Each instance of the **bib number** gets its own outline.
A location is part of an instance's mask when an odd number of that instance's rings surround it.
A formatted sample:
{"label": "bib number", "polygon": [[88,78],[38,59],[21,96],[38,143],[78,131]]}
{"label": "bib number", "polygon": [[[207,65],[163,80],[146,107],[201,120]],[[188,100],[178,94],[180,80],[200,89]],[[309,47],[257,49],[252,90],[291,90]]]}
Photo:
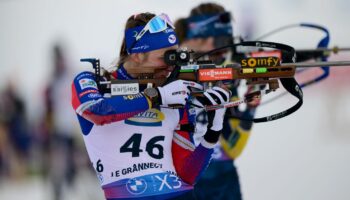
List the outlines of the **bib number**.
{"label": "bib number", "polygon": [[[132,157],[139,157],[141,152],[143,152],[144,150],[140,148],[141,140],[142,138],[142,134],[138,133],[134,133],[120,148],[120,153],[124,153],[131,152]],[[147,142],[145,151],[146,151],[150,157],[157,159],[162,159],[164,156],[164,149],[162,145],[157,143],[157,142],[164,141],[165,137],[166,136],[156,136],[152,138]]]}

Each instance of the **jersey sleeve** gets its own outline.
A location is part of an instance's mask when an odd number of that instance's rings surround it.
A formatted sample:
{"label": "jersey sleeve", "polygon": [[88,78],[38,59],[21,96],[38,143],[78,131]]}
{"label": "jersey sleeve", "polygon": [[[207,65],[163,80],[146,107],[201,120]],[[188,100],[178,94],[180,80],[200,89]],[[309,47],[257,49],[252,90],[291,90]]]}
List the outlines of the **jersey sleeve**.
{"label": "jersey sleeve", "polygon": [[150,108],[150,103],[145,96],[141,93],[134,95],[116,96],[108,98],[103,97],[97,88],[97,84],[95,80],[95,75],[90,72],[82,72],[76,76],[72,84],[72,104],[73,108],[78,115],[87,120],[97,125],[101,125],[109,123],[126,119],[146,110]]}
{"label": "jersey sleeve", "polygon": [[[207,145],[201,142],[198,146],[195,146],[193,138],[193,130],[186,130],[184,128],[180,128],[180,130],[176,130],[174,134],[172,145],[172,152],[174,165],[177,173],[180,178],[186,182],[193,185],[197,180],[208,165],[212,155],[213,151],[213,146]],[[185,109],[180,111],[180,127],[187,127],[188,124],[192,123],[192,119],[194,116],[190,115],[187,109]]]}

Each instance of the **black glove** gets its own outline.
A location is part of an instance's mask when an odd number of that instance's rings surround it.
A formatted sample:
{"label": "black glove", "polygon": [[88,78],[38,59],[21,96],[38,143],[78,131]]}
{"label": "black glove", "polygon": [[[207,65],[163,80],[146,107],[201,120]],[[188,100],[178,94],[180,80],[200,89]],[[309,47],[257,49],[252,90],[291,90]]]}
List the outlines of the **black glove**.
{"label": "black glove", "polygon": [[[207,131],[204,136],[204,139],[209,143],[216,143],[218,140],[223,127],[223,123],[224,117],[226,110],[226,108],[219,108],[221,109],[212,110],[207,112],[208,120]],[[201,106],[208,105],[214,105],[223,104],[229,102],[230,96],[230,92],[222,88],[216,86],[211,89],[206,90],[203,94],[205,95],[197,98],[197,100],[203,105]]]}

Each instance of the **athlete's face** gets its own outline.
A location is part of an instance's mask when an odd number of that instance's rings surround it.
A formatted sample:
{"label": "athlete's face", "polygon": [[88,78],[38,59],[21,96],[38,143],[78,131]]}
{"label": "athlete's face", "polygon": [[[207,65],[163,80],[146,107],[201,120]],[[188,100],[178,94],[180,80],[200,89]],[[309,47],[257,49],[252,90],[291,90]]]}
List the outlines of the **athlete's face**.
{"label": "athlete's face", "polygon": [[174,66],[168,66],[164,61],[164,54],[167,50],[176,49],[178,48],[178,45],[175,45],[170,47],[152,51],[145,53],[143,57],[142,58],[140,65],[137,67],[143,68],[147,68],[156,70],[156,72],[154,76],[156,78],[166,78],[169,74],[174,68]]}
{"label": "athlete's face", "polygon": [[182,46],[187,47],[190,49],[194,50],[196,52],[206,52],[211,50],[215,48],[214,45],[214,37],[210,37],[206,38],[196,38],[187,40],[183,42]]}

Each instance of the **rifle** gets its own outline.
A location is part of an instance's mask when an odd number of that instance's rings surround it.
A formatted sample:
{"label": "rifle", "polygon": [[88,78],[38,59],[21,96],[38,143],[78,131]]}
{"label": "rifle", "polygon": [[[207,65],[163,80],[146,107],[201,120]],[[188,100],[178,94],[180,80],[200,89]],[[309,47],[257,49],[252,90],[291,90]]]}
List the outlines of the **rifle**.
{"label": "rifle", "polygon": [[[335,46],[331,48],[327,48],[330,40],[330,33],[327,28],[321,25],[310,23],[301,23],[297,24],[292,24],[280,27],[261,36],[256,39],[260,40],[287,29],[299,27],[301,28],[312,29],[320,31],[324,33],[324,37],[321,38],[317,45],[317,48],[313,49],[296,49],[297,58],[296,62],[301,62],[313,59],[317,61],[319,60],[324,61],[321,63],[325,63],[328,61],[328,57],[332,54],[338,54],[339,52],[350,51],[350,48],[345,47],[341,47]],[[326,79],[330,75],[330,70],[329,65],[317,65],[319,62],[313,64],[320,66],[323,73],[317,76],[312,79],[307,81],[300,84],[300,87],[303,88],[307,87]],[[286,91],[262,103],[261,105],[267,104],[287,94],[288,94]],[[301,73],[308,68],[301,67],[296,73]],[[244,55],[250,54],[247,52],[240,52]]]}
{"label": "rifle", "polygon": [[[303,94],[301,88],[294,78],[297,67],[307,67],[325,65],[334,65],[339,66],[350,65],[350,61],[336,62],[304,63],[295,63],[295,50],[290,46],[283,44],[270,42],[256,41],[249,41],[223,47],[207,52],[195,58],[191,58],[191,52],[183,49],[167,51],[164,56],[165,62],[169,65],[175,65],[174,69],[167,79],[157,79],[152,76],[156,71],[149,69],[137,69],[127,72],[138,74],[137,78],[131,84],[144,85],[151,85],[154,87],[163,85],[175,80],[180,79],[203,83],[207,87],[211,87],[217,82],[224,82],[245,79],[248,85],[268,85],[268,89],[254,92],[246,96],[245,99],[228,103],[223,105],[211,106],[206,105],[204,108],[210,110],[226,107],[232,107],[248,101],[253,96],[260,95],[264,95],[276,90],[279,88],[279,80],[287,91],[299,100],[296,104],[286,110],[270,116],[252,119],[242,119],[257,122],[266,122],[282,118],[294,112],[300,108],[303,102]],[[252,58],[242,59],[240,64],[236,63],[220,66],[214,64],[209,60],[199,60],[201,57],[226,48],[231,48],[238,46],[250,46],[261,48],[269,48],[278,49],[283,52],[282,61],[275,57]],[[96,76],[100,76],[99,63],[92,59],[82,59],[83,62],[91,62],[94,67]],[[105,84],[109,85],[130,84],[123,81],[113,81],[97,82],[99,86]],[[196,95],[204,91],[194,91],[193,94]],[[97,81],[101,81],[101,78],[96,78]],[[109,88],[115,88],[113,85]],[[109,91],[111,92],[113,97],[113,91]]]}

